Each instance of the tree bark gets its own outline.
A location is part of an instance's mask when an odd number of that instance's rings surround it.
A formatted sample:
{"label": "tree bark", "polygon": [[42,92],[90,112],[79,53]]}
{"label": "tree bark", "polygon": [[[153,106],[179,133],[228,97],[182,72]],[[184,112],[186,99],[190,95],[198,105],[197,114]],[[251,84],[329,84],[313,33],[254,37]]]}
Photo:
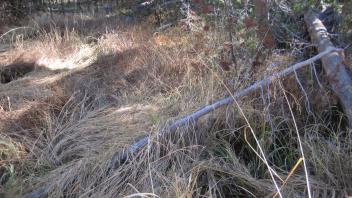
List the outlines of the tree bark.
{"label": "tree bark", "polygon": [[[328,78],[329,83],[333,91],[338,98],[348,119],[348,123],[350,128],[352,128],[352,83],[351,72],[348,68],[348,64],[345,59],[343,52],[334,52],[322,58],[322,64]],[[318,18],[318,14],[311,9],[305,15],[305,21],[309,31],[312,42],[315,44],[318,51],[321,52],[334,47],[333,43],[329,39],[327,30],[320,19]]]}
{"label": "tree bark", "polygon": [[269,19],[268,0],[254,0],[254,10],[256,19],[257,27],[257,36],[263,44],[264,47],[270,49],[275,48],[276,44],[274,37],[271,32],[269,26]]}
{"label": "tree bark", "polygon": [[253,68],[264,63],[267,56],[271,54],[272,49],[274,49],[277,45],[276,41],[271,31],[270,32],[269,17],[269,13],[268,6],[269,0],[255,0],[253,1],[254,5],[254,10],[256,22],[257,30],[256,29],[256,34],[260,44],[257,49],[257,53],[252,64]]}

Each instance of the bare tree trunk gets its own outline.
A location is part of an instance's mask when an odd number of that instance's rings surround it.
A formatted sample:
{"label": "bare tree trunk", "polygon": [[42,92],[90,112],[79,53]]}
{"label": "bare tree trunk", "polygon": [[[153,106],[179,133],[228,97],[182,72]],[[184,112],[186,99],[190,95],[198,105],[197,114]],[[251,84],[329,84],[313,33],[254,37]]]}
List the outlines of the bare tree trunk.
{"label": "bare tree trunk", "polygon": [[275,47],[276,46],[276,42],[270,30],[269,25],[269,19],[268,21],[269,15],[268,4],[268,0],[254,0],[254,10],[256,19],[257,27],[257,35],[263,44],[264,47],[267,48],[271,49]]}
{"label": "bare tree trunk", "polygon": [[231,16],[231,9],[233,6],[231,1],[225,1],[225,12],[227,27],[226,27],[228,31],[230,44],[230,50],[229,54],[232,62],[236,67],[237,63],[237,60],[235,54],[233,42],[234,42],[233,33],[232,31],[234,30],[233,26],[236,22],[233,16]]}
{"label": "bare tree trunk", "polygon": [[62,14],[66,15],[65,14],[64,1],[62,0],[60,2],[60,3],[61,10]]}
{"label": "bare tree trunk", "polygon": [[257,53],[252,64],[253,69],[254,68],[258,65],[260,65],[264,62],[266,58],[276,46],[276,42],[273,35],[272,34],[269,27],[269,15],[268,4],[269,0],[254,0],[254,10],[256,19],[257,29],[257,36],[259,40],[260,44],[257,49]]}
{"label": "bare tree trunk", "polygon": [[[348,119],[349,127],[352,128],[352,83],[351,72],[347,69],[349,64],[346,61],[343,52],[338,53],[334,52],[322,58],[322,63],[330,84],[333,91],[339,99],[342,106]],[[316,46],[319,52],[321,52],[334,47],[332,43],[329,39],[327,30],[326,28],[313,10],[309,10],[305,15],[305,21],[309,31],[312,41]]]}
{"label": "bare tree trunk", "polygon": [[244,13],[247,17],[248,13],[248,6],[249,0],[242,0],[241,3],[243,7],[244,11]]}
{"label": "bare tree trunk", "polygon": [[321,0],[316,0],[315,5],[315,7],[320,7],[321,5]]}
{"label": "bare tree trunk", "polygon": [[52,8],[53,10],[52,5],[52,0],[49,0],[48,3],[49,10],[50,14],[51,20],[53,20],[53,12]]}

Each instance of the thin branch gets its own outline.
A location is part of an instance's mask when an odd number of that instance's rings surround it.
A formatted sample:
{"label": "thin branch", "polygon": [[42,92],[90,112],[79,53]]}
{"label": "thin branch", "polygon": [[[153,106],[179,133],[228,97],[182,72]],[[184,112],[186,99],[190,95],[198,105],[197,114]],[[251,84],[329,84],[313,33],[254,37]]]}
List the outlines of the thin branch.
{"label": "thin branch", "polygon": [[323,87],[319,79],[319,77],[316,70],[316,67],[314,63],[312,63],[311,66],[314,73],[314,75],[320,88],[324,88]]}
{"label": "thin branch", "polygon": [[25,26],[24,27],[20,27],[14,28],[6,32],[0,36],[0,40],[8,34],[17,30],[22,29],[34,29],[34,30],[36,29],[31,27]]}
{"label": "thin branch", "polygon": [[[234,98],[239,98],[245,96],[263,86],[268,84],[276,79],[284,77],[292,73],[296,70],[308,65],[333,52],[339,52],[344,50],[337,48],[329,48],[324,51],[311,58],[306,60],[302,62],[297,63],[281,71],[263,79],[244,89],[238,92],[233,94],[233,97],[229,96],[220,100],[219,100],[214,103],[201,108],[198,110],[178,120],[167,126],[161,131],[160,135],[166,134],[174,131],[178,128],[182,126],[188,125],[193,122],[197,120],[201,117],[223,106],[228,105],[234,102]],[[121,152],[117,152],[112,159],[110,168],[115,169],[118,163],[118,162],[122,163],[126,161],[129,155],[137,152],[148,143],[149,136],[147,136],[134,143]]]}
{"label": "thin branch", "polygon": [[312,112],[311,109],[309,100],[308,95],[304,88],[303,84],[302,84],[296,71],[296,69],[294,72],[296,80],[299,86],[305,97],[306,102],[305,100],[306,105],[307,113],[311,113]]}

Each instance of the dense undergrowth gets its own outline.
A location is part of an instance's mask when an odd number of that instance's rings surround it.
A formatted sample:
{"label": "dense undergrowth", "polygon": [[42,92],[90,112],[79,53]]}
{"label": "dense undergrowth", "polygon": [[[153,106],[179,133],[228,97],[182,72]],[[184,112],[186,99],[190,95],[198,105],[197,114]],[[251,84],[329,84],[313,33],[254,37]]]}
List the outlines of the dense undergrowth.
{"label": "dense undergrowth", "polygon": [[[181,128],[171,135],[161,136],[157,134],[166,124],[203,106],[248,86],[254,82],[307,56],[292,42],[292,48],[274,49],[260,65],[252,64],[258,49],[255,31],[242,22],[237,23],[234,43],[228,43],[227,28],[217,21],[205,30],[203,18],[192,19],[186,28],[184,22],[158,32],[148,21],[130,25],[116,22],[117,18],[112,19],[71,16],[62,17],[49,23],[41,16],[29,22],[35,30],[11,40],[14,47],[0,54],[1,74],[4,80],[0,86],[0,196],[15,197],[32,192],[40,192],[49,197],[253,197],[305,197],[309,188],[315,197],[342,197],[352,194],[352,139],[337,100],[331,93],[318,63],[284,79],[279,79],[268,86],[206,116],[193,125]],[[118,151],[148,133],[151,137],[148,146],[134,156],[130,156],[128,163],[119,164],[115,170],[110,169],[111,157]],[[237,60],[235,64],[229,55],[233,46]],[[301,44],[307,47],[309,43]]]}

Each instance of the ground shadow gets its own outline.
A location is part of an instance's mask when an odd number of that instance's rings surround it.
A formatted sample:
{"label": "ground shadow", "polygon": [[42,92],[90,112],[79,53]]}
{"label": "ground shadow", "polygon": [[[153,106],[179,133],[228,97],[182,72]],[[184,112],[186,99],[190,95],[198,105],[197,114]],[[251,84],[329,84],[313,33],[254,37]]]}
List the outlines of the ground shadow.
{"label": "ground shadow", "polygon": [[[116,54],[108,54],[99,56],[95,62],[83,68],[68,70],[51,70],[44,66],[39,66],[32,62],[24,62],[18,61],[0,69],[1,84],[0,85],[0,111],[6,112],[8,119],[0,119],[0,126],[2,125],[2,131],[9,134],[29,130],[40,127],[40,120],[47,115],[38,113],[38,109],[51,113],[58,114],[69,100],[72,100],[73,94],[76,98],[74,102],[80,103],[83,96],[90,99],[88,101],[93,109],[99,108],[103,106],[114,105],[118,104],[118,98],[122,90],[128,91],[129,88],[138,87],[146,76],[146,67],[139,65],[133,65],[133,60],[140,53],[140,49],[133,48]],[[7,107],[8,102],[14,103],[16,99],[19,101],[18,108]]]}
{"label": "ground shadow", "polygon": [[[127,92],[130,87],[137,86],[142,82],[146,75],[145,68],[141,65],[134,65],[133,60],[140,54],[140,49],[129,49],[119,53],[102,55],[97,58],[97,60],[88,66],[79,69],[54,71],[50,70],[44,66],[39,66],[32,62],[17,61],[14,63],[3,67],[0,73],[1,77],[0,92],[0,131],[7,137],[18,144],[23,146],[25,151],[29,153],[33,153],[33,148],[46,148],[45,142],[49,140],[45,131],[55,129],[55,124],[49,122],[59,118],[63,111],[68,113],[65,115],[71,119],[79,119],[81,115],[81,110],[75,110],[77,106],[86,108],[85,111],[91,111],[99,108],[119,105],[119,98],[120,94],[123,89]],[[19,107],[15,109],[8,108],[2,105],[6,104],[8,98],[12,101],[19,100]],[[41,81],[42,79],[51,77],[49,75],[55,75],[61,77],[56,80],[46,81]],[[0,171],[0,178],[9,174],[5,169]],[[15,169],[21,169],[21,165],[14,162],[10,162],[15,164]],[[6,183],[8,179],[5,180],[0,185]]]}
{"label": "ground shadow", "polygon": [[21,63],[16,63],[5,66],[1,68],[0,69],[0,82],[3,84],[5,84],[18,79],[22,77],[35,69],[35,63],[27,62],[23,62]]}

